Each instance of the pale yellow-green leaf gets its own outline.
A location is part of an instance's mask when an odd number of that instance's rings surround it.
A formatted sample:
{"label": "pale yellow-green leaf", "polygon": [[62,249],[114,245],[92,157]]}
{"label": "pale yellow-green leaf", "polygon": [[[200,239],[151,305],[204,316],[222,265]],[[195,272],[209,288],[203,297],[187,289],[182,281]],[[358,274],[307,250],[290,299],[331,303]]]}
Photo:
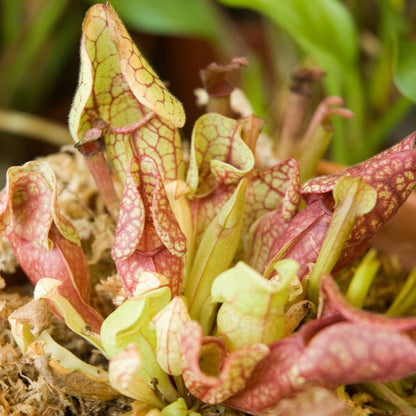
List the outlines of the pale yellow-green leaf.
{"label": "pale yellow-green leaf", "polygon": [[152,323],[156,331],[157,341],[156,357],[159,364],[166,373],[177,376],[182,374],[182,366],[181,364],[182,354],[179,335],[184,323],[190,320],[187,308],[183,297],[175,297],[168,305],[153,318]]}
{"label": "pale yellow-green leaf", "polygon": [[199,246],[190,275],[185,286],[185,295],[189,303],[190,316],[194,319],[199,319],[201,310],[205,302],[209,299],[212,282],[219,274],[227,269],[230,265],[240,240],[240,233],[243,219],[245,191],[247,186],[247,180],[243,179],[230,198],[218,214],[213,220],[206,231]]}
{"label": "pale yellow-green leaf", "polygon": [[321,278],[324,273],[330,273],[337,261],[354,225],[356,220],[361,216],[371,211],[374,207],[377,201],[377,191],[360,177],[343,177],[338,180],[333,191],[335,202],[335,209],[331,219],[329,228],[310,278],[309,287],[309,299],[317,303]]}
{"label": "pale yellow-green leaf", "polygon": [[104,352],[103,346],[99,335],[89,331],[86,323],[82,317],[68,300],[57,291],[58,287],[62,285],[62,282],[58,280],[49,278],[44,278],[39,280],[35,287],[34,294],[34,299],[48,299],[54,306],[59,314],[64,318],[65,322],[70,329],[87,340],[97,348]]}
{"label": "pale yellow-green leaf", "polygon": [[142,357],[136,344],[130,344],[127,348],[120,352],[114,357],[111,360],[109,366],[109,374],[111,385],[124,395],[153,406],[159,409],[163,408],[164,404],[156,395],[152,389],[140,375],[140,368],[142,367],[143,363]]}
{"label": "pale yellow-green leaf", "polygon": [[286,259],[276,264],[275,268],[278,272],[278,279],[271,281],[267,280],[252,268],[242,262],[218,276],[212,285],[211,294],[214,301],[223,303],[219,310],[217,317],[217,327],[219,332],[224,338],[227,346],[230,351],[258,343],[269,344],[282,336],[284,328],[284,310],[288,300],[292,281],[297,278],[296,274],[300,266],[294,260]]}
{"label": "pale yellow-green leaf", "polygon": [[150,328],[150,323],[154,316],[164,308],[169,303],[171,294],[168,287],[162,287],[129,299],[120,306],[104,320],[101,330],[101,337],[104,348],[109,357],[112,358],[125,349],[129,345],[133,343],[138,347],[143,361],[139,371],[141,377],[150,385],[155,376],[158,380],[158,389],[170,400],[176,400],[176,393],[167,375],[161,368],[157,362],[156,357],[156,352],[157,342],[155,330]]}

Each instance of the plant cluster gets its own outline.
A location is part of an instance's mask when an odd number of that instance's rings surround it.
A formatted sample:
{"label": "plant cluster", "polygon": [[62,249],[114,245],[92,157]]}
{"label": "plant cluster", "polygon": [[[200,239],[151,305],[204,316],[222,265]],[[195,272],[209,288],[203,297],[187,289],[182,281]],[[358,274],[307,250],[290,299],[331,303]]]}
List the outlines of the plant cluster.
{"label": "plant cluster", "polygon": [[[192,415],[206,411],[206,405],[258,414],[280,413],[287,398],[294,398],[296,405],[306,400],[322,407],[322,414],[349,412],[330,390],[351,383],[378,382],[400,379],[416,372],[415,318],[391,318],[360,310],[367,288],[344,298],[331,275],[364,253],[378,228],[396,213],[416,185],[415,133],[374,158],[332,175],[310,179],[332,133],[331,116],[351,117],[338,97],[329,97],[318,107],[301,142],[291,149],[298,159],[275,160],[267,138],[261,136],[262,120],[251,114],[241,118],[232,100],[232,88],[226,81],[227,73],[247,63],[240,57],[227,66],[210,65],[203,73],[209,111],[194,124],[189,153],[184,156],[179,131],[186,121],[183,108],[145,61],[110,4],[96,4],[89,9],[83,24],[80,79],[70,115],[70,131],[96,183],[101,201],[107,209],[106,220],[116,225],[110,254],[126,299],[104,318],[90,302],[90,269],[76,228],[60,208],[56,175],[44,159],[8,169],[6,187],[0,195],[0,233],[7,238],[20,265],[35,286],[34,300],[10,316],[13,336],[26,356],[44,358],[48,367],[61,381],[64,373],[67,391],[76,396],[107,400],[121,394],[134,399],[132,414]],[[57,343],[48,332],[50,307],[64,320],[70,329],[92,343],[109,361],[108,370],[85,363]],[[320,74],[310,71],[297,73],[299,83],[309,82]],[[318,306],[315,319],[304,320]],[[408,402],[400,405],[407,411],[413,408]]]}

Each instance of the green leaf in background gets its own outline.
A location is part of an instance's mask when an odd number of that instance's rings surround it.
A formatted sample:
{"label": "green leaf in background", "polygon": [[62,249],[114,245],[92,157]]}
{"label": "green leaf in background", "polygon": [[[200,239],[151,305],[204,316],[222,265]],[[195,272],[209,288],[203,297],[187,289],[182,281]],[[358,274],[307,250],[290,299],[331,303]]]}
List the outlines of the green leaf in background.
{"label": "green leaf in background", "polygon": [[[2,93],[0,97],[0,105],[4,107],[24,109],[38,108],[41,101],[53,85],[52,81],[56,79],[62,67],[78,36],[78,29],[82,19],[82,10],[75,9],[70,14],[68,9],[70,2],[66,0],[59,1],[51,0],[44,0],[33,2],[24,9],[21,1],[14,1],[6,0],[0,16],[1,37],[0,64],[0,89]],[[19,23],[15,23],[17,18]]]}
{"label": "green leaf in background", "polygon": [[[358,47],[356,29],[351,15],[341,2],[334,0],[319,0],[311,2],[310,0],[273,1],[267,0],[219,0],[227,6],[251,8],[265,15],[291,35],[301,47],[326,69],[332,68],[335,62],[349,66],[354,65],[357,57]],[[330,74],[334,76],[339,74]]]}
{"label": "green leaf in background", "polygon": [[111,4],[122,19],[129,27],[140,31],[149,32],[153,34],[168,35],[191,36],[206,39],[212,41],[218,41],[220,37],[218,18],[212,5],[209,1],[205,0],[125,0],[113,0]]}
{"label": "green leaf in background", "polygon": [[395,50],[393,66],[394,70],[394,81],[396,86],[403,95],[412,101],[416,103],[416,42],[413,42],[396,38],[394,46]]}

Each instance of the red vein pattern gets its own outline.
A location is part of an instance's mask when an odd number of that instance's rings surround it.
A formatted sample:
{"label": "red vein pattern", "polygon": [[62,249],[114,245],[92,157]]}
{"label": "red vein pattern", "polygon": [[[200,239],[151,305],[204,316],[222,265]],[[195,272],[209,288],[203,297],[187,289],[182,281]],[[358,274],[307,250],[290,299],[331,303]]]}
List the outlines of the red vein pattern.
{"label": "red vein pattern", "polygon": [[351,176],[361,177],[367,183],[377,190],[377,200],[375,208],[367,214],[358,219],[345,246],[338,263],[337,267],[343,266],[362,253],[368,246],[377,229],[395,215],[416,185],[416,154],[415,145],[416,133],[413,133],[393,147],[357,165],[340,172],[327,176],[312,179],[305,184],[301,191],[303,198],[309,203],[317,199],[325,200],[331,192],[337,180],[342,176]]}
{"label": "red vein pattern", "polygon": [[129,174],[127,178],[120,209],[112,254],[127,294],[132,297],[145,284],[143,272],[152,272],[167,276],[173,295],[179,294],[182,289],[183,256],[186,252],[186,240],[174,216],[155,161],[148,156],[132,160]]}
{"label": "red vein pattern", "polygon": [[416,327],[416,318],[388,318],[357,310],[347,305],[344,299],[340,308],[338,302],[341,296],[333,281],[328,277],[323,281],[323,298],[325,303],[329,303],[336,308],[332,310],[328,304],[323,307],[327,309],[324,317],[311,321],[302,327],[300,331],[290,337],[279,340],[269,345],[270,354],[257,365],[243,390],[226,400],[225,405],[254,414],[260,413],[280,402],[284,397],[289,397],[312,386],[318,386],[331,389],[341,385],[354,383],[390,381],[408,376],[416,371],[416,343],[410,334]]}
{"label": "red vein pattern", "polygon": [[[283,233],[273,233],[274,244],[270,251],[266,265],[284,248],[283,258],[291,258],[300,262],[300,278],[304,277],[308,270],[308,263],[315,263],[327,231],[331,219],[334,203],[332,191],[338,179],[345,176],[355,176],[361,177],[377,191],[377,201],[374,209],[358,219],[336,265],[335,270],[348,263],[365,251],[378,228],[391,218],[405,201],[416,184],[416,151],[414,147],[416,134],[412,134],[397,145],[362,163],[332,175],[311,179],[301,189],[301,194],[309,205],[295,216]],[[273,221],[269,218],[264,226],[264,231],[259,230],[266,238],[271,239],[266,230]]]}
{"label": "red vein pattern", "polygon": [[[256,344],[248,347],[242,348],[226,356],[226,350],[219,338],[202,336],[202,331],[198,323],[193,321],[184,324],[181,334],[181,343],[183,354],[182,361],[183,375],[185,383],[189,391],[198,398],[206,403],[211,404],[220,403],[237,392],[242,389],[251,375],[253,370],[256,365],[269,351],[268,347],[262,344]],[[216,375],[210,375],[203,371],[200,366],[201,355],[201,348],[208,345],[217,348],[221,357],[218,368],[214,368],[206,369]]]}
{"label": "red vein pattern", "polygon": [[34,285],[42,278],[51,278],[60,280],[63,284],[58,288],[58,292],[65,297],[78,311],[85,321],[95,332],[99,332],[102,321],[101,316],[88,304],[90,291],[88,266],[75,229],[69,221],[59,214],[56,196],[56,179],[51,169],[43,162],[30,162],[21,167],[14,167],[9,169],[7,186],[1,195],[0,230],[6,234],[20,265]]}
{"label": "red vein pattern", "polygon": [[102,119],[106,126],[103,131],[110,161],[123,180],[129,168],[129,162],[132,156],[149,155],[155,159],[165,180],[183,179],[185,167],[182,158],[180,139],[177,129],[185,123],[185,116],[181,104],[171,95],[162,82],[138,50],[117,15],[109,4],[96,4],[89,9],[83,24],[83,35],[81,43],[81,72],[79,85],[70,114],[70,129],[75,141],[79,141],[91,127],[95,119]]}

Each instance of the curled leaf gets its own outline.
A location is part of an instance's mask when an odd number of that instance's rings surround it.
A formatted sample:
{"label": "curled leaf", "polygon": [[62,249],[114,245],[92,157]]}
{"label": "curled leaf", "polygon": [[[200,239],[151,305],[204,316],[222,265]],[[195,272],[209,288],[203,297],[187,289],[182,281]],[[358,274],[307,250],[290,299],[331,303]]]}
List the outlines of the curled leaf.
{"label": "curled leaf", "polygon": [[325,275],[321,287],[322,297],[320,305],[320,317],[337,316],[341,316],[346,320],[365,326],[395,331],[403,331],[407,332],[413,330],[416,325],[416,318],[412,317],[406,318],[394,318],[387,316],[377,314],[356,308],[349,304],[339,290],[333,278],[329,275]]}
{"label": "curled leaf", "polygon": [[241,179],[245,177],[254,167],[254,157],[250,149],[244,142],[241,136],[242,124],[235,120],[216,113],[209,113],[200,117],[195,124],[192,135],[190,162],[187,175],[187,183],[191,190],[191,209],[195,224],[194,230],[197,244],[202,237],[203,232],[224,204],[230,197]]}
{"label": "curled leaf", "polygon": [[58,289],[63,284],[59,280],[47,278],[44,278],[39,280],[35,287],[34,296],[34,300],[43,299],[48,299],[52,303],[59,314],[63,318],[70,329],[81,336],[86,339],[97,348],[103,351],[103,348],[99,336],[91,331],[83,318],[69,301],[64,297],[58,293]]}
{"label": "curled leaf", "polygon": [[184,172],[179,136],[177,128],[184,124],[185,118],[182,106],[170,93],[136,47],[111,5],[107,4],[94,4],[88,11],[83,24],[83,36],[81,42],[81,70],[79,84],[70,113],[70,130],[75,142],[82,140],[97,119],[104,120],[104,126],[101,132],[105,141],[109,158],[114,168],[124,179],[132,155],[147,155],[154,158],[163,173],[163,179],[174,180],[183,176]]}
{"label": "curled leaf", "polygon": [[31,241],[37,246],[49,250],[53,248],[53,243],[49,238],[50,229],[54,223],[61,234],[68,240],[80,246],[80,241],[74,226],[64,217],[59,212],[57,197],[57,184],[55,174],[46,162],[40,161],[31,161],[22,166],[10,167],[7,172],[7,185],[1,194],[0,213],[0,232],[7,234],[14,233],[19,239]]}
{"label": "curled leaf", "polygon": [[223,183],[227,185],[238,183],[241,178],[253,168],[254,164],[254,158],[250,150],[241,138],[241,126],[238,121],[220,115],[216,113],[209,113],[200,117],[196,122],[193,130],[192,137],[190,164],[188,171],[187,182],[191,188],[192,194],[199,196],[203,196],[208,194],[214,190],[218,183]]}
{"label": "curled leaf", "polygon": [[[332,213],[321,201],[317,201],[308,206],[297,214],[288,224],[282,221],[280,212],[269,214],[262,219],[259,225],[256,246],[264,240],[268,245],[268,249],[266,261],[264,261],[265,256],[260,257],[263,268],[260,272],[266,272],[266,266],[272,271],[270,267],[276,261],[283,258],[289,258],[298,262],[300,266],[299,273],[299,278],[303,278],[308,271],[309,265],[315,262],[326,234],[331,218]],[[260,244],[259,249],[263,249]],[[264,248],[261,253],[265,252]]]}
{"label": "curled leaf", "polygon": [[292,260],[283,260],[287,265],[286,269],[281,263],[279,280],[272,282],[265,279],[258,273],[242,262],[218,276],[213,283],[211,290],[212,300],[223,303],[218,312],[217,319],[217,326],[219,333],[223,336],[228,350],[234,351],[240,348],[258,343],[269,344],[281,337],[284,329],[284,309],[289,298],[290,284],[295,277],[299,266]]}
{"label": "curled leaf", "polygon": [[64,217],[59,213],[57,197],[57,185],[55,175],[46,162],[36,161],[28,163],[21,167],[13,167],[8,170],[8,179],[6,188],[1,195],[0,229],[7,237],[20,265],[34,285],[42,278],[58,278],[62,283],[58,292],[67,299],[79,312],[85,321],[94,331],[98,332],[102,322],[100,315],[88,304],[90,291],[89,274],[87,262],[74,226]]}
{"label": "curled leaf", "polygon": [[[268,352],[268,347],[262,344],[257,344],[240,349],[226,356],[226,349],[218,339],[211,337],[202,337],[202,332],[200,327],[197,322],[189,321],[183,328],[181,337],[183,353],[182,365],[183,369],[183,376],[188,390],[195,396],[206,403],[213,404],[220,403],[237,392],[244,388],[252,372],[256,365]],[[205,356],[204,371],[200,368],[200,359],[204,360],[202,349],[203,345],[205,347],[210,346],[218,350],[219,357],[219,363],[214,360],[208,355]]]}

